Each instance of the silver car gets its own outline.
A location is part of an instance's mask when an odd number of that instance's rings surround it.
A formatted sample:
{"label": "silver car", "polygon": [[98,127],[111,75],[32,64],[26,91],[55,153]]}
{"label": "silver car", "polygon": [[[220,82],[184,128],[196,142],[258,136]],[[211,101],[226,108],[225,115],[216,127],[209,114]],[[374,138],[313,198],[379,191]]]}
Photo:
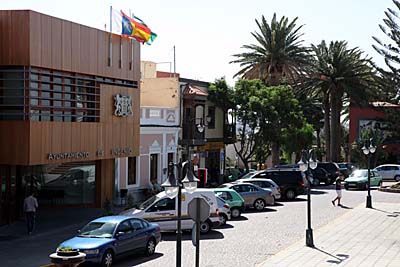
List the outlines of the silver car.
{"label": "silver car", "polygon": [[379,172],[383,179],[393,179],[396,181],[400,182],[400,165],[392,164],[386,164],[378,166],[374,169]]}
{"label": "silver car", "polygon": [[224,187],[232,189],[239,193],[242,197],[244,199],[245,203],[244,202],[245,207],[254,207],[258,211],[262,211],[266,205],[275,205],[275,200],[273,196],[272,191],[268,189],[264,189],[256,185],[250,183],[246,183],[242,182],[243,183],[227,183],[220,186],[220,187]]}
{"label": "silver car", "polygon": [[217,197],[217,201],[219,212],[220,225],[222,226],[225,225],[228,220],[231,220],[231,212],[229,204],[227,204],[225,200],[220,197],[216,196]]}
{"label": "silver car", "polygon": [[235,182],[237,182],[244,183],[242,182],[251,183],[260,187],[264,189],[268,189],[272,191],[273,196],[275,199],[276,200],[281,198],[280,188],[279,187],[273,180],[264,178],[250,178],[246,179],[240,179]]}

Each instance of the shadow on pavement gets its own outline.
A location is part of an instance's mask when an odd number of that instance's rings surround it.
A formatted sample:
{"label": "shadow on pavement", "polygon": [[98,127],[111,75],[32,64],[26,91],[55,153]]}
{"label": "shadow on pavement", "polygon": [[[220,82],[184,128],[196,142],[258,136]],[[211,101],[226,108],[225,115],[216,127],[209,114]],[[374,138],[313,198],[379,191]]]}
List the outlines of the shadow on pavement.
{"label": "shadow on pavement", "polygon": [[399,216],[399,212],[394,212],[383,210],[382,210],[375,208],[371,208],[374,210],[379,211],[384,213],[388,213],[389,215],[387,216],[391,217],[395,217]]}
{"label": "shadow on pavement", "polygon": [[256,211],[255,209],[249,209],[244,211],[243,213],[260,213],[271,212],[275,212],[278,210],[270,208],[269,207],[265,207],[264,210],[260,211]]}
{"label": "shadow on pavement", "polygon": [[231,224],[227,223],[225,225],[217,227],[217,229],[229,229],[234,228]]}
{"label": "shadow on pavement", "polygon": [[345,209],[352,209],[354,208],[350,207],[340,204],[342,205],[338,205],[338,207]]}
{"label": "shadow on pavement", "polygon": [[[224,237],[224,235],[220,232],[215,230],[211,230],[208,234],[205,234],[201,235],[201,239],[200,240],[219,239],[223,239]],[[162,241],[176,241],[176,233],[170,232],[164,232],[166,233],[162,233],[162,238],[161,236]],[[192,237],[191,232],[187,231],[184,231],[182,235],[182,241],[185,241],[192,240]]]}
{"label": "shadow on pavement", "polygon": [[240,217],[236,218],[232,218],[232,221],[247,221],[248,219],[248,218],[242,215]]}
{"label": "shadow on pavement", "polygon": [[341,263],[350,257],[349,255],[345,254],[338,254],[334,255],[330,253],[316,247],[314,247],[314,249],[331,257],[335,259],[331,260],[327,260],[328,263],[332,263],[339,264]]}
{"label": "shadow on pavement", "polygon": [[[154,260],[163,256],[165,254],[155,252],[152,256],[147,257],[142,254],[129,254],[122,256],[119,258],[117,258],[113,265],[118,266],[136,266]],[[88,263],[84,263],[79,265],[79,267],[89,267],[99,266],[97,265]]]}

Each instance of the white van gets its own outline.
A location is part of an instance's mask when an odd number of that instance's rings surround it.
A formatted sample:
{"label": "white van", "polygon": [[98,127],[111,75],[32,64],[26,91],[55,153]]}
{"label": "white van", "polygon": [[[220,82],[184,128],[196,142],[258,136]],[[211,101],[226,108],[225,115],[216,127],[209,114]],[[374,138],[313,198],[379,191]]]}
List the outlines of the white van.
{"label": "white van", "polygon": [[[123,215],[129,215],[135,217],[142,218],[150,222],[158,223],[162,231],[177,231],[177,198],[170,199],[164,192],[161,192],[156,195],[148,199],[135,209],[130,209],[122,212]],[[200,225],[200,232],[203,234],[208,233],[212,228],[220,225],[217,201],[214,191],[210,189],[197,188],[195,192],[191,193],[186,192],[186,190],[182,189],[181,222],[181,230],[191,230],[194,222],[190,217],[188,213],[188,205],[191,200],[196,197],[203,197],[210,205],[210,215],[208,219]]]}

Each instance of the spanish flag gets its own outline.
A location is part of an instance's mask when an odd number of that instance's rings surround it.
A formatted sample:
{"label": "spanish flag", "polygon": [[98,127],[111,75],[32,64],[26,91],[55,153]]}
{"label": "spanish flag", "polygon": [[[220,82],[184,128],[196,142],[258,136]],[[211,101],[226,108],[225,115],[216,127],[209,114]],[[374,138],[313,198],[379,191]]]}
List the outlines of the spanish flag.
{"label": "spanish flag", "polygon": [[[140,42],[145,43],[150,45],[158,35],[152,32],[148,26],[140,19],[136,16],[130,17],[122,11],[117,13],[116,10],[113,10],[113,23],[114,25],[113,29],[115,33],[120,34],[124,37],[129,38],[133,38]],[[117,25],[117,27],[114,26]]]}

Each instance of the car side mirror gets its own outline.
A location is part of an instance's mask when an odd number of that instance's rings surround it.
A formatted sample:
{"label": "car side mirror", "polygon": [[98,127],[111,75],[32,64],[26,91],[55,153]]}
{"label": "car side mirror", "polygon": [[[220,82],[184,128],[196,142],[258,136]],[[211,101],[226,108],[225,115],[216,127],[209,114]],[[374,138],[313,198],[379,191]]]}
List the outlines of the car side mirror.
{"label": "car side mirror", "polygon": [[118,232],[116,235],[116,237],[119,237],[124,235],[126,233],[122,232]]}

